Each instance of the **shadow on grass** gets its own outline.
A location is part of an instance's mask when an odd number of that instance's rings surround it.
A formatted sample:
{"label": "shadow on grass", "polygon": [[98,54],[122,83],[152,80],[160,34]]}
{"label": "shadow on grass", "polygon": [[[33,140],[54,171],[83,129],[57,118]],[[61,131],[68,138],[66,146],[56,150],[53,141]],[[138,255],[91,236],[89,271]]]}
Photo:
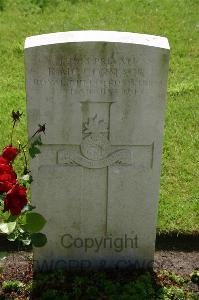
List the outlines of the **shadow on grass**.
{"label": "shadow on grass", "polygon": [[37,300],[59,300],[86,299],[90,300],[94,299],[127,300],[136,300],[140,299],[144,300],[161,299],[182,299],[196,300],[198,295],[189,288],[187,279],[164,271],[158,274],[152,271],[125,269],[126,270],[110,270],[88,273],[68,273],[60,270],[52,273],[39,274],[35,274],[32,289],[32,299]]}
{"label": "shadow on grass", "polygon": [[156,250],[164,250],[173,251],[171,250],[179,251],[183,251],[187,252],[192,251],[199,251],[199,232],[189,233],[181,233],[173,231],[173,232],[158,233],[156,236]]}
{"label": "shadow on grass", "polygon": [[129,269],[127,270],[109,270],[89,273],[83,272],[75,273],[59,271],[48,273],[41,273],[35,274],[32,289],[32,299],[50,300],[51,299],[55,300],[86,299],[127,299],[135,300],[140,299],[156,299],[157,293],[160,293],[161,285],[157,283],[155,275],[153,272],[139,271],[133,271]]}

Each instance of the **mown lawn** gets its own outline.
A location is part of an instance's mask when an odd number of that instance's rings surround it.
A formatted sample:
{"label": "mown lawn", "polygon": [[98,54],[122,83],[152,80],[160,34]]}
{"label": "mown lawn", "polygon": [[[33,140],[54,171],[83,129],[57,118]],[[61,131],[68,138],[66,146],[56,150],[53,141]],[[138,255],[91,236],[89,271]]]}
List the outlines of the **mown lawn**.
{"label": "mown lawn", "polygon": [[[197,184],[199,169],[197,149],[199,143],[197,125],[199,118],[198,85],[198,65],[199,59],[197,39],[199,30],[199,6],[197,0],[115,0],[53,0],[0,0],[0,111],[1,115],[0,122],[0,147],[5,146],[9,141],[11,125],[10,121],[10,113],[12,109],[19,109],[25,113],[21,125],[17,129],[17,135],[20,135],[22,140],[26,139],[26,112],[24,77],[23,45],[26,37],[38,34],[61,31],[94,29],[127,31],[159,35],[168,37],[171,48],[171,55],[168,90],[168,102],[165,129],[164,149],[162,166],[158,226],[158,231],[180,231],[193,232],[199,230],[199,222],[197,222],[199,191]],[[20,170],[21,164],[19,160],[18,165]]]}

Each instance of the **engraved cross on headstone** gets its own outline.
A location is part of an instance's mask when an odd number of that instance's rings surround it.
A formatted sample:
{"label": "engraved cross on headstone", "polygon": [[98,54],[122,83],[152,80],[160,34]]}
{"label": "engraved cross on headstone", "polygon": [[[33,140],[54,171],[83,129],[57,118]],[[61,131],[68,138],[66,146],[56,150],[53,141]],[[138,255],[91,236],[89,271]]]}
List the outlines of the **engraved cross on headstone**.
{"label": "engraved cross on headstone", "polygon": [[[88,169],[103,169],[101,172],[101,177],[106,177],[106,182],[107,186],[106,191],[106,208],[105,227],[104,231],[106,236],[108,229],[108,182],[109,178],[108,172],[108,168],[112,166],[127,166],[133,164],[133,160],[132,151],[128,148],[134,145],[125,145],[123,146],[111,145],[110,136],[110,109],[114,102],[80,102],[82,109],[82,140],[80,145],[76,145],[76,151],[70,149],[66,150],[66,149],[58,151],[58,156],[57,158],[58,164],[62,164],[70,166],[79,166]],[[84,170],[82,176],[85,176]],[[99,178],[100,176],[99,172],[98,174]],[[105,175],[104,170],[106,173]]]}

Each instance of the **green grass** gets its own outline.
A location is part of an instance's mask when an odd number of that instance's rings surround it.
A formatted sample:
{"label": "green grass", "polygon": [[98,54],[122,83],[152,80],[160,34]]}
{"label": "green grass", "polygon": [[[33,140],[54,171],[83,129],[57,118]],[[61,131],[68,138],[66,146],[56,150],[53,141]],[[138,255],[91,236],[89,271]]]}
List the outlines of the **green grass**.
{"label": "green grass", "polygon": [[13,291],[17,292],[21,290],[23,288],[24,284],[21,282],[17,280],[10,280],[8,281],[4,281],[2,285],[2,289],[7,292],[11,292]]}
{"label": "green grass", "polygon": [[95,29],[137,32],[164,36],[168,37],[171,48],[171,55],[169,75],[167,116],[166,117],[164,147],[161,178],[161,187],[159,207],[158,231],[172,231],[191,232],[199,230],[197,219],[199,192],[197,188],[197,181],[199,166],[197,162],[197,147],[199,143],[197,125],[199,117],[198,89],[198,64],[199,58],[197,41],[199,28],[198,14],[199,14],[198,0],[119,0],[81,0],[56,0],[52,1],[46,0],[0,0],[0,64],[1,68],[0,77],[0,130],[1,134],[0,148],[9,142],[9,134],[11,126],[9,116],[12,109],[21,109],[24,113],[24,118],[22,124],[17,130],[17,134],[21,136],[22,141],[26,139],[25,95],[24,76],[23,45],[25,37],[38,34],[61,31]]}

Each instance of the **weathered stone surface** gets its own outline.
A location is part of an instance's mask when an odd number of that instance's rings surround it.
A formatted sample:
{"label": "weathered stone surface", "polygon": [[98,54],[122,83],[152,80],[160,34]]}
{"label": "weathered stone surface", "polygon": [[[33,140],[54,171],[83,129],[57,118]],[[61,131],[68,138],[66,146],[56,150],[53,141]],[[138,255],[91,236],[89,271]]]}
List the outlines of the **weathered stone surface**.
{"label": "weathered stone surface", "polygon": [[34,250],[35,260],[35,268],[41,267],[45,259],[50,267],[82,268],[109,267],[127,267],[137,262],[137,267],[146,267],[153,259],[155,239],[157,211],[157,203],[159,187],[166,89],[169,55],[169,46],[166,38],[139,34],[101,31],[82,31],[50,34],[26,38],[25,50],[27,104],[29,136],[33,133],[37,124],[46,123],[46,134],[43,140],[42,153],[31,161],[31,168],[34,179],[32,186],[32,201],[48,221],[44,231],[48,237],[48,244],[43,248]]}

